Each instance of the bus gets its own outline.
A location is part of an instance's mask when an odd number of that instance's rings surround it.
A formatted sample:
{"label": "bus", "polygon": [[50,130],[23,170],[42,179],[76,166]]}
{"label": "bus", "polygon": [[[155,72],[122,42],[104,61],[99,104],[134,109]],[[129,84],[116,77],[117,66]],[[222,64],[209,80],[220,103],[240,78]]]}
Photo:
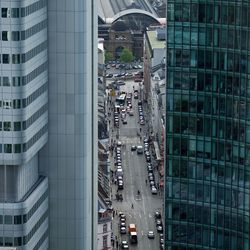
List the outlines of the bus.
{"label": "bus", "polygon": [[126,94],[124,93],[120,95],[116,98],[116,101],[119,106],[120,105],[125,105],[126,99]]}

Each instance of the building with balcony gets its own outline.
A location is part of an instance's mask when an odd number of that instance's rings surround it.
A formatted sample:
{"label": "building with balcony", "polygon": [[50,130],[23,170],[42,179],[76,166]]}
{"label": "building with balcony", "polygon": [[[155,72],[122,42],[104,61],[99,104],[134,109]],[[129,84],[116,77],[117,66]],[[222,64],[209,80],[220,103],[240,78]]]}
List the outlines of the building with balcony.
{"label": "building with balcony", "polygon": [[249,1],[185,1],[168,0],[167,7],[167,87],[166,163],[165,222],[166,227],[165,234],[166,249],[232,249],[240,249],[245,250],[250,248],[249,230],[250,194],[250,92],[250,5]]}

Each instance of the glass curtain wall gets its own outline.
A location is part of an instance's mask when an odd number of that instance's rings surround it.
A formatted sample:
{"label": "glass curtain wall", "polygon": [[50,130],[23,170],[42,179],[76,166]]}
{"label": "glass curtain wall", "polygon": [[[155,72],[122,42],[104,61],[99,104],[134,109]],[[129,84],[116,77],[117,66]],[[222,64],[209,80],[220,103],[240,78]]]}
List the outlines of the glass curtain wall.
{"label": "glass curtain wall", "polygon": [[205,249],[250,250],[249,218],[250,200],[250,4],[250,0],[235,1],[231,0],[211,1],[193,1],[168,0],[167,7],[167,108],[166,161],[165,222],[166,227],[165,234],[166,249],[180,250],[189,249]]}

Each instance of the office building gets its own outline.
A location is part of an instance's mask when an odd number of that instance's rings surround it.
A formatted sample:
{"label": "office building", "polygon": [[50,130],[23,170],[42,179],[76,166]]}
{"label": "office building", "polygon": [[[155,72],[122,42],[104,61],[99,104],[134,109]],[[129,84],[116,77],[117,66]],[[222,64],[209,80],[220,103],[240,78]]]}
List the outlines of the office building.
{"label": "office building", "polygon": [[209,249],[246,250],[250,248],[249,230],[250,190],[250,87],[250,1],[189,1],[169,0],[167,4],[167,93],[166,156],[165,229],[165,249]]}
{"label": "office building", "polygon": [[1,14],[0,19],[0,84],[1,91],[0,108],[1,112],[0,125],[1,138],[0,144],[0,247],[14,247],[18,249],[94,249],[97,204],[96,192],[96,148],[94,140],[96,135],[95,100],[96,77],[95,24],[95,6],[93,1],[68,0],[63,1],[49,0],[16,0],[0,1]]}

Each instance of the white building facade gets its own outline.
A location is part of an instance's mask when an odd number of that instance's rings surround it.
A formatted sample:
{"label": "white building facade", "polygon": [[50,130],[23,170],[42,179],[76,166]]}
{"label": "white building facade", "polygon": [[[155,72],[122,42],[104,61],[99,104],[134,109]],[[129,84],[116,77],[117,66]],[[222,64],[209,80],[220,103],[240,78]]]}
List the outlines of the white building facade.
{"label": "white building facade", "polygon": [[66,0],[62,1],[50,0],[2,0],[0,4],[1,15],[0,22],[0,129],[1,136],[0,143],[0,247],[14,247],[18,249],[51,249],[55,250],[72,249],[95,249],[96,241],[97,209],[96,199],[97,171],[97,150],[96,141],[97,131],[96,106],[97,44],[95,40],[96,34],[95,8],[94,1],[80,0]]}

